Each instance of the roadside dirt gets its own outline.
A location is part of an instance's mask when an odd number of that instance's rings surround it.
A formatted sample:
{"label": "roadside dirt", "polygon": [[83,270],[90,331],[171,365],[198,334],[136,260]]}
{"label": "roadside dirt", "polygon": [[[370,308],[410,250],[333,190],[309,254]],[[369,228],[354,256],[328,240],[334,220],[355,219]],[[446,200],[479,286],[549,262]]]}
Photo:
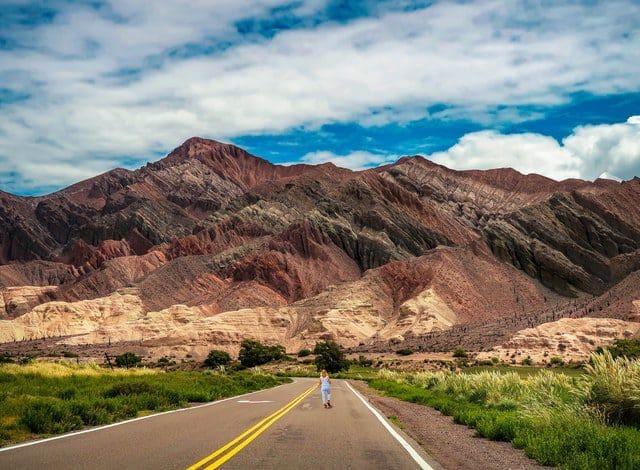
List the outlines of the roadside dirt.
{"label": "roadside dirt", "polygon": [[492,441],[475,436],[475,431],[467,426],[455,424],[451,418],[430,407],[402,401],[395,398],[382,396],[379,392],[368,387],[366,383],[357,381],[349,382],[386,416],[395,416],[400,423],[404,432],[421,445],[430,456],[446,470],[522,470],[550,468],[541,466],[526,456],[523,451],[513,448],[510,443]]}

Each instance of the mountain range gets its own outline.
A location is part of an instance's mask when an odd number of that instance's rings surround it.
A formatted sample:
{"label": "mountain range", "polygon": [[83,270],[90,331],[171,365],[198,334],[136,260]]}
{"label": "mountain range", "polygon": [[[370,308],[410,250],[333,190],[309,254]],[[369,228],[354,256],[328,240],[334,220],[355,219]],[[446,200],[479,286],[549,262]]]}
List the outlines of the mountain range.
{"label": "mountain range", "polygon": [[116,169],[46,196],[22,197],[0,192],[0,340],[4,347],[37,340],[58,348],[109,345],[137,346],[152,355],[201,356],[213,347],[236,351],[242,338],[282,343],[291,351],[314,344],[319,339],[333,339],[356,351],[385,350],[403,345],[422,350],[440,350],[460,346],[483,351],[501,344],[518,331],[567,317],[601,317],[627,321],[638,320],[640,288],[640,178],[620,182],[605,176],[593,182],[572,179],[558,182],[535,174],[523,175],[512,169],[453,171],[420,156],[403,157],[393,164],[356,172],[332,164],[276,166],[233,145],[192,137],[163,159],[136,170]]}

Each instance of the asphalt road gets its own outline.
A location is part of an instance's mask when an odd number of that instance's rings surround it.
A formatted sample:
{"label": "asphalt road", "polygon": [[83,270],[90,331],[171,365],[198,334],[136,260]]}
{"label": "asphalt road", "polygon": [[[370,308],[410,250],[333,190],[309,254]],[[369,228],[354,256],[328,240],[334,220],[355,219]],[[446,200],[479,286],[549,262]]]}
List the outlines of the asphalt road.
{"label": "asphalt road", "polygon": [[[344,381],[333,380],[332,409],[323,409],[319,390],[312,379],[296,379],[294,383],[213,403],[64,436],[0,450],[0,469],[82,469],[146,468],[161,469],[211,468],[238,469],[407,469],[437,467],[419,446],[390,426],[386,420],[376,416]],[[393,432],[400,436],[400,441],[393,437]]]}

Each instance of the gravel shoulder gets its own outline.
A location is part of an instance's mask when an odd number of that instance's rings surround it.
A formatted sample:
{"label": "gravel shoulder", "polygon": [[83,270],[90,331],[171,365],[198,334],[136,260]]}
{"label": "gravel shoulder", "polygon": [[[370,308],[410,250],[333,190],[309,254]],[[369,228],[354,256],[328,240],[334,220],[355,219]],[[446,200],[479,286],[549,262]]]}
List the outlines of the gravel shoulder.
{"label": "gravel shoulder", "polygon": [[430,407],[403,401],[395,398],[383,396],[362,381],[348,381],[386,416],[396,416],[404,432],[421,445],[430,456],[439,463],[443,469],[467,470],[501,470],[516,469],[521,470],[549,468],[541,466],[526,456],[523,451],[513,448],[510,443],[492,441],[475,436],[475,431],[467,426],[457,424],[449,417]]}

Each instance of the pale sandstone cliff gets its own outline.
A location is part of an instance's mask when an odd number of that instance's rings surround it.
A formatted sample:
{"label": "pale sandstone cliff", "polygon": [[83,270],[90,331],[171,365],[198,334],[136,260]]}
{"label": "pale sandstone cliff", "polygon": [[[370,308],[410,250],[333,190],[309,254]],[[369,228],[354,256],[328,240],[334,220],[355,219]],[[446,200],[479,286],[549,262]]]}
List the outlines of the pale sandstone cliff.
{"label": "pale sandstone cliff", "polygon": [[58,286],[24,286],[20,287],[9,287],[0,289],[0,319],[15,318],[28,312],[36,306],[50,300],[58,290]]}
{"label": "pale sandstone cliff", "polygon": [[566,318],[522,330],[517,333],[508,341],[502,345],[494,348],[490,351],[478,354],[477,359],[484,360],[496,357],[506,362],[515,361],[520,364],[524,358],[530,357],[533,363],[548,363],[551,357],[557,356],[562,358],[565,362],[580,362],[588,360],[589,356],[597,347],[610,345],[617,339],[626,339],[640,336],[640,323],[606,318]]}

